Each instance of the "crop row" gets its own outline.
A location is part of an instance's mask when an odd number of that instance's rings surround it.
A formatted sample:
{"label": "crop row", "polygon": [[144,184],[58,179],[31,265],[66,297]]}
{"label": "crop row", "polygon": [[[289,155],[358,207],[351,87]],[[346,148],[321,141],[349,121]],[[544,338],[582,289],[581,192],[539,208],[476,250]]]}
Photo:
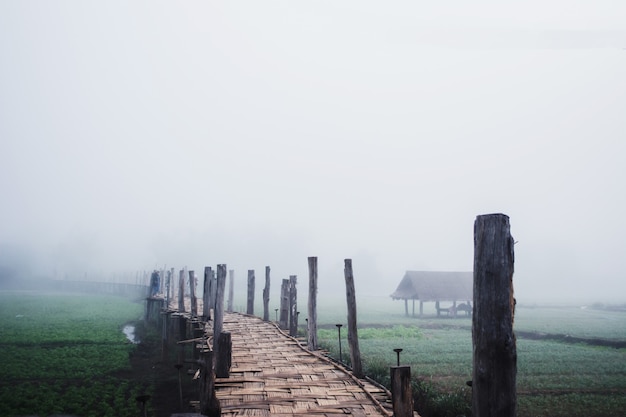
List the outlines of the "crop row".
{"label": "crop row", "polygon": [[[626,405],[626,356],[626,350],[544,340],[517,339],[518,367],[517,379],[519,416],[621,416]],[[400,356],[401,364],[410,365],[414,377],[435,384],[445,391],[453,392],[465,389],[465,382],[472,378],[472,344],[470,329],[449,327],[417,329],[413,326],[402,329],[403,325],[390,328],[377,328],[359,329],[359,345],[366,372],[370,368],[379,373],[375,377],[384,383],[388,382],[389,367],[396,365],[397,359],[395,348],[403,349]],[[331,356],[338,357],[338,334],[337,330],[319,329],[318,337],[323,347],[329,350]],[[349,362],[349,350],[347,338],[342,333],[343,362]],[[368,334],[364,339],[361,333]]]}
{"label": "crop row", "polygon": [[22,293],[0,293],[0,356],[3,362],[0,371],[0,416],[31,415],[69,414],[85,416],[136,416],[138,411],[136,396],[151,390],[150,386],[124,378],[116,377],[116,372],[130,369],[129,354],[135,347],[121,333],[121,327],[126,323],[137,319],[141,316],[142,306],[119,297]]}

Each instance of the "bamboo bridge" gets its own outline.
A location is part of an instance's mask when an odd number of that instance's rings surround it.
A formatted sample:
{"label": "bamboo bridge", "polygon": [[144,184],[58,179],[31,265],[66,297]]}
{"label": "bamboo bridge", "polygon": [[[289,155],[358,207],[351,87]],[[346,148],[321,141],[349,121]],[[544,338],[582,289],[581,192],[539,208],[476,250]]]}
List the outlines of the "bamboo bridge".
{"label": "bamboo bridge", "polygon": [[[297,318],[295,276],[283,281],[281,300],[281,321],[270,322],[266,297],[264,304],[264,319],[251,314],[253,303],[249,298],[249,311],[245,314],[232,312],[231,301],[228,309],[224,309],[225,265],[218,265],[216,280],[209,266],[205,270],[204,293],[202,299],[195,296],[196,277],[193,271],[189,271],[189,296],[185,295],[185,271],[180,272],[178,294],[170,294],[173,269],[169,275],[165,291],[160,290],[160,278],[156,270],[153,274],[146,306],[146,321],[162,329],[163,359],[167,358],[174,345],[178,355],[177,364],[178,372],[187,362],[195,368],[194,379],[198,379],[199,399],[193,402],[196,414],[173,414],[172,417],[195,416],[300,416],[307,415],[330,416],[380,416],[415,417],[410,382],[410,366],[391,367],[392,388],[398,395],[393,395],[386,389],[363,376],[358,347],[350,346],[351,362],[357,364],[354,372],[343,364],[336,362],[317,349],[317,342],[311,343],[310,337],[317,332],[308,330],[309,342],[301,343],[297,338]],[[348,339],[354,341],[350,332],[356,333],[355,304],[348,302]],[[269,288],[269,266],[266,270],[266,288]],[[316,314],[311,314],[313,319],[307,319],[308,326],[315,322]],[[315,306],[315,300],[310,298],[309,303]],[[189,347],[193,357],[189,357]]]}
{"label": "bamboo bridge", "polygon": [[[303,347],[297,339],[297,276],[282,280],[280,300],[280,325],[269,321],[270,266],[266,266],[263,320],[254,316],[254,270],[248,270],[248,294],[246,315],[233,313],[232,306],[234,270],[229,273],[228,308],[224,309],[226,264],[217,265],[216,278],[211,267],[205,267],[203,300],[195,297],[196,279],[194,271],[180,270],[177,294],[173,294],[174,269],[152,273],[146,307],[146,321],[162,325],[164,353],[171,334],[178,333],[179,352],[178,369],[187,361],[200,366],[197,375],[200,380],[198,410],[211,417],[221,415],[289,416],[308,415],[333,416],[341,415],[414,417],[409,366],[390,367],[392,393],[356,375],[363,375],[358,344],[352,260],[345,259],[348,336],[351,359],[355,373],[329,359],[317,350],[316,331],[317,257],[309,257],[309,294],[307,332],[309,349]],[[515,301],[512,284],[514,252],[508,217],[502,213],[477,216],[474,226],[475,256],[473,278],[473,346],[472,410],[475,415],[494,415],[510,417],[516,415],[516,363],[517,357],[513,324]],[[191,361],[186,360],[184,344],[192,344],[194,357]],[[189,273],[189,297],[185,296],[185,279]],[[289,328],[289,336],[282,330]]]}
{"label": "bamboo bridge", "polygon": [[357,378],[346,368],[326,358],[322,353],[310,351],[303,347],[298,340],[290,337],[274,324],[256,317],[234,313],[227,313],[224,320],[224,330],[232,334],[232,364],[229,378],[216,378],[215,391],[221,406],[222,416],[252,415],[259,416],[287,416],[308,415],[331,416],[392,416],[392,406],[389,392],[367,380]]}

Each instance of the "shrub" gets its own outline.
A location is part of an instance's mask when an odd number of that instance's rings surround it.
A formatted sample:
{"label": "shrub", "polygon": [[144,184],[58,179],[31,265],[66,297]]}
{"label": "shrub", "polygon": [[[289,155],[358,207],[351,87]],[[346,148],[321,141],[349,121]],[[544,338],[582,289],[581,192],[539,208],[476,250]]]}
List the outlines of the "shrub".
{"label": "shrub", "polygon": [[450,417],[465,416],[469,417],[471,414],[471,390],[467,387],[462,387],[455,391],[447,391],[442,389],[432,382],[421,378],[414,378],[412,381],[412,386],[414,401],[414,407],[422,417]]}

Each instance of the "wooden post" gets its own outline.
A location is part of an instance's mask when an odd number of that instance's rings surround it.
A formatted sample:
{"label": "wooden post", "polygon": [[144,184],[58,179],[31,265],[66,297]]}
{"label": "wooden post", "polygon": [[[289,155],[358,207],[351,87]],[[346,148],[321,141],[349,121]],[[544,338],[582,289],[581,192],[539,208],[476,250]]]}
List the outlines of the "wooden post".
{"label": "wooden post", "polygon": [[203,312],[202,317],[207,321],[211,319],[211,305],[210,300],[212,277],[213,275],[211,266],[205,266],[204,271],[203,294]]}
{"label": "wooden post", "polygon": [[422,317],[423,317],[423,300],[420,300],[419,312],[419,316]]}
{"label": "wooden post", "polygon": [[224,309],[224,293],[226,277],[226,264],[219,264],[217,267],[216,299],[216,304],[214,310],[214,344],[213,348],[216,350],[217,339],[222,332],[223,325]]}
{"label": "wooden post", "polygon": [[404,301],[405,312],[405,316],[409,317],[408,306],[408,299],[405,298]]}
{"label": "wooden post", "polygon": [[392,400],[394,417],[413,417],[413,398],[411,384],[410,366],[396,366],[391,368],[391,384]]}
{"label": "wooden post", "polygon": [[188,272],[189,276],[190,298],[190,309],[191,317],[197,317],[197,300],[195,292],[196,288],[195,272],[193,270],[189,270]]}
{"label": "wooden post", "polygon": [[232,313],[233,309],[234,287],[234,270],[229,270],[229,289],[228,296],[227,311]]}
{"label": "wooden post", "polygon": [[263,290],[263,308],[264,306],[263,319],[265,321],[269,321],[269,310],[270,288],[270,267],[266,265],[265,274],[265,286]]}
{"label": "wooden post", "polygon": [[211,269],[210,277],[209,282],[209,303],[210,309],[216,310],[215,309],[217,293],[217,287],[216,270]]}
{"label": "wooden post", "polygon": [[516,340],[513,331],[515,300],[513,296],[514,241],[510,233],[509,217],[503,214],[477,216],[474,226],[474,279],[473,296],[474,302],[472,324],[473,356],[472,412],[473,417],[514,417],[516,413]]}
{"label": "wooden post", "polygon": [[284,330],[288,329],[289,313],[289,279],[282,279],[281,292],[280,315],[279,323],[279,327]]}
{"label": "wooden post", "polygon": [[200,414],[210,417],[217,417],[221,415],[221,409],[219,401],[216,396],[215,391],[215,374],[213,368],[213,352],[208,349],[204,349],[201,351],[200,368],[201,372],[200,373]]}
{"label": "wooden post", "polygon": [[[187,339],[187,318],[182,314],[178,316],[179,332],[179,340],[177,341],[182,341]],[[178,363],[182,365],[185,359],[185,344],[178,344],[179,348],[179,352]]]}
{"label": "wooden post", "polygon": [[309,350],[318,350],[317,331],[317,313],[316,309],[317,289],[317,280],[318,274],[317,261],[317,257],[308,257],[309,279],[308,309],[307,328],[307,345]]}
{"label": "wooden post", "polygon": [[175,287],[175,268],[171,268],[169,274],[168,286],[167,303],[167,307],[169,310],[170,306],[170,303],[171,299],[174,295]]}
{"label": "wooden post", "polygon": [[[163,314],[162,321],[163,319],[162,332],[161,358],[162,363],[166,363],[168,358],[169,336],[170,320],[170,312],[166,310]],[[167,271],[167,272],[169,276],[169,271]]]}
{"label": "wooden post", "polygon": [[151,275],[150,286],[150,292],[149,297],[154,297],[159,293],[160,281],[159,273],[155,270],[154,270]]}
{"label": "wooden post", "polygon": [[230,370],[232,361],[232,348],[231,333],[222,331],[217,339],[217,343],[213,342],[216,346],[215,352],[216,358],[215,371],[217,378],[228,378],[230,374]]}
{"label": "wooden post", "polygon": [[179,273],[179,277],[178,304],[178,311],[181,313],[185,312],[185,306],[184,302],[185,288],[184,290],[185,279],[184,270],[180,270]]}
{"label": "wooden post", "polygon": [[247,304],[247,314],[252,315],[254,314],[254,302],[255,280],[255,270],[248,270],[248,281]]}
{"label": "wooden post", "polygon": [[357,311],[352,263],[351,259],[345,259],[345,266],[344,271],[346,286],[346,293],[348,313],[347,322],[348,320],[348,341],[350,348],[350,354],[352,367],[354,375],[360,378],[364,376],[363,374],[360,351],[359,346],[357,326]]}
{"label": "wooden post", "polygon": [[167,270],[166,272],[165,285],[165,289],[164,293],[165,297],[165,310],[169,309],[170,291],[171,281],[171,277],[170,270]]}
{"label": "wooden post", "polygon": [[297,336],[297,324],[298,320],[297,315],[297,286],[296,288],[297,280],[297,275],[291,275],[289,281],[289,332],[290,336],[295,337]]}
{"label": "wooden post", "polygon": [[[204,325],[196,319],[191,321],[192,330],[191,334],[192,334],[193,339],[201,339],[204,334]],[[203,349],[204,347],[201,343],[193,342],[192,346],[192,350],[193,356],[192,356],[194,363],[200,359],[199,357],[200,349]]]}
{"label": "wooden post", "polygon": [[163,308],[164,303],[164,299],[160,298],[148,298],[146,305],[146,317],[145,321],[154,324],[157,328],[160,323],[161,317],[161,311]]}

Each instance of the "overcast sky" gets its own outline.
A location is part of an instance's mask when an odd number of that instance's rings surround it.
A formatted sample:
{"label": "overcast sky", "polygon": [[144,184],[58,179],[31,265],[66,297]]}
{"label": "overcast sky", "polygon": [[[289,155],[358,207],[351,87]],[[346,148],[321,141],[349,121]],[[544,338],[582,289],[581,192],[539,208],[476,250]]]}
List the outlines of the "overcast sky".
{"label": "overcast sky", "polygon": [[343,282],[343,258],[353,258],[357,290],[390,295],[406,270],[472,270],[473,261],[473,225],[476,215],[498,212],[509,214],[516,256],[514,281],[518,300],[552,297],[626,300],[626,4],[623,0],[471,1],[313,1],[144,2],[112,1],[0,1],[0,243],[5,264],[18,259],[40,274],[100,274],[168,267],[197,269],[225,262],[243,281],[247,269],[255,269],[259,278],[270,264],[275,283],[293,273],[306,283],[308,256],[319,256],[321,292]]}

